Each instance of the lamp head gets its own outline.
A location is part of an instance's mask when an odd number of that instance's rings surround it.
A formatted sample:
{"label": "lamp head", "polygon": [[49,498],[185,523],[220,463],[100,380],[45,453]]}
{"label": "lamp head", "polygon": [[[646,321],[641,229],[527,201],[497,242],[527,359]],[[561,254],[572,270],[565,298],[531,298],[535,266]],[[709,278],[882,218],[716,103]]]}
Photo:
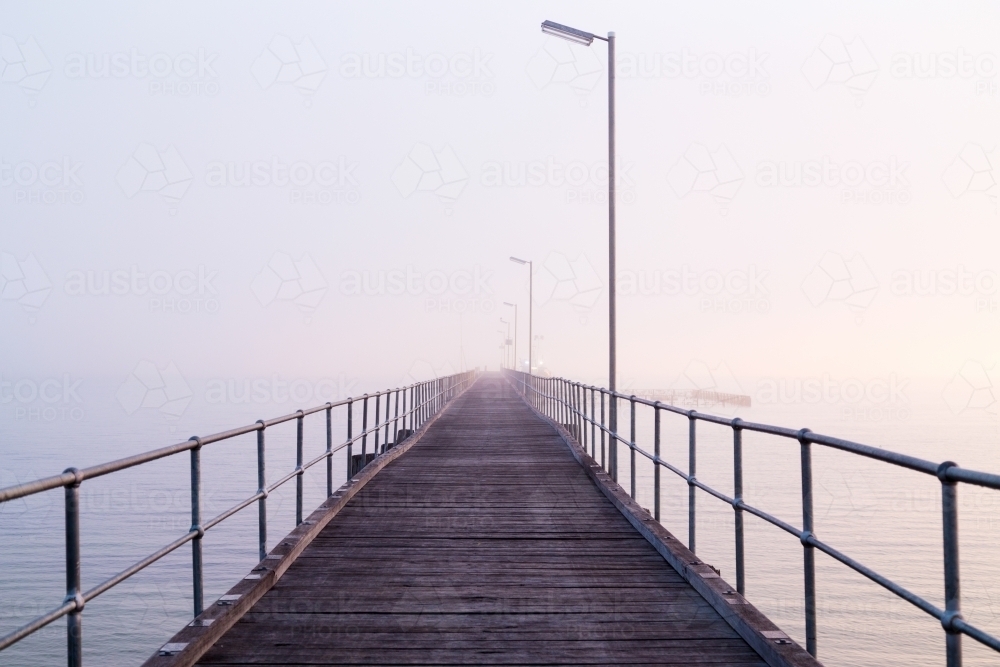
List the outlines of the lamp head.
{"label": "lamp head", "polygon": [[590,46],[596,35],[546,20],[541,25],[542,32],[578,44],[585,46]]}

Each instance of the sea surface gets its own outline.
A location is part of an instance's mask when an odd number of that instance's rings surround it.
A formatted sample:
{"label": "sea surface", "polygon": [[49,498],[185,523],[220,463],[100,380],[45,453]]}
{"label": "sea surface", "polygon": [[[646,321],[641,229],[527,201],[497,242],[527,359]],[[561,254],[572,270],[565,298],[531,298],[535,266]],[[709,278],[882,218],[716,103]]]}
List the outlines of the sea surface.
{"label": "sea surface", "polygon": [[[943,606],[940,486],[936,478],[813,445],[816,536],[938,605]],[[0,405],[0,487],[62,472],[68,466],[82,467],[283,414],[309,405],[191,401],[179,416],[146,407],[129,414],[115,397],[115,386],[98,379],[88,382],[77,409],[44,412],[45,405]],[[952,410],[938,395],[877,411],[841,404],[792,402],[744,407],[700,405],[699,410],[835,435],[937,461],[949,459],[971,468],[1000,472],[1000,433],[996,415],[982,409]],[[183,454],[82,484],[82,569],[85,588],[90,588],[184,533],[191,524],[189,454]],[[937,621],[823,554],[817,553],[819,657],[826,666],[906,665],[916,667],[944,665],[944,634]],[[85,661],[92,665],[135,665],[144,661],[191,618],[191,551],[187,545],[88,604],[83,615]],[[65,594],[63,492],[59,489],[0,505],[0,631],[6,633],[59,604]],[[963,612],[967,621],[1000,634],[1000,492],[963,486],[959,491]],[[795,537],[746,514],[747,597],[795,639],[804,645],[802,547]],[[789,439],[744,433],[745,501],[798,526],[801,522],[799,444]],[[249,434],[202,448],[204,519],[214,516],[256,492],[256,435]],[[204,539],[206,606],[244,576],[257,563],[257,508],[253,505],[209,531]],[[697,498],[697,553],[735,586],[733,509],[701,491]],[[698,479],[728,494],[732,494],[732,432],[728,427],[698,423]],[[0,665],[32,667],[65,665],[65,623],[62,619],[0,654]],[[661,521],[683,541],[687,542],[687,484],[665,470],[661,482]],[[294,420],[267,430],[267,476],[272,481],[294,469],[295,425]],[[269,547],[294,527],[294,479],[268,498]],[[662,415],[662,456],[681,469],[687,469],[687,418]],[[325,494],[325,465],[318,464],[305,475],[305,514],[322,502]],[[305,460],[320,454],[325,446],[325,421],[319,413],[305,421]],[[639,503],[653,509],[652,464],[640,458],[636,468]],[[997,665],[1000,657],[965,638],[965,665]],[[638,407],[636,441],[652,450],[651,411]],[[334,487],[346,480],[344,451],[334,457]],[[619,480],[627,490],[631,476],[627,452],[622,450]],[[334,443],[345,434],[344,411],[334,410]]]}

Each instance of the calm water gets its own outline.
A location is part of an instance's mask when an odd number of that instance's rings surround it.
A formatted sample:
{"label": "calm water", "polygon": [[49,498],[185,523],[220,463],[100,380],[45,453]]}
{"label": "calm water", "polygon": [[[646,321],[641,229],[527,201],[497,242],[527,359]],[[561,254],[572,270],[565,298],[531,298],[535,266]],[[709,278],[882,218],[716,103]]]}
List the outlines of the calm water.
{"label": "calm water", "polygon": [[[814,447],[816,532],[820,538],[943,607],[939,485],[934,478],[836,452]],[[196,400],[174,421],[149,408],[128,416],[113,398],[115,387],[94,380],[87,387],[82,415],[34,419],[8,405],[0,418],[0,486],[59,472],[69,465],[84,466],[295,410],[289,404],[209,404]],[[87,589],[186,531],[190,523],[187,454],[85,483],[82,488],[83,578]],[[745,418],[830,433],[934,460],[952,459],[968,467],[1000,471],[998,419],[982,410],[952,411],[932,392],[922,399],[911,395],[905,410],[869,412],[838,404],[756,406],[737,413]],[[817,554],[820,659],[827,665],[943,665],[943,637],[939,623],[822,554]],[[191,617],[190,548],[183,548],[89,604],[84,613],[84,650],[88,664],[133,665],[143,661]],[[58,490],[0,506],[0,572],[0,632],[6,632],[59,603],[64,595],[62,491]],[[783,629],[803,644],[802,550],[796,539],[750,516],[746,517],[747,596]],[[1000,562],[998,558],[1000,493],[961,488],[963,607],[967,620],[1000,634]],[[801,522],[798,443],[745,433],[745,498],[797,526]],[[206,603],[223,593],[256,564],[257,512],[252,506],[209,532],[204,540]],[[203,449],[204,517],[211,517],[254,492],[256,485],[256,440],[253,434]],[[732,508],[702,493],[698,499],[698,554],[735,584]],[[699,423],[699,479],[729,494],[732,490],[731,431]],[[0,654],[1,665],[65,665],[64,622],[60,621]],[[665,471],[662,484],[663,523],[683,540],[687,536],[687,484]],[[268,478],[273,480],[294,468],[294,421],[268,430]],[[294,481],[269,498],[270,545],[294,527]],[[687,462],[686,419],[663,416],[663,455],[683,469]],[[326,444],[322,415],[306,421],[306,459],[319,454]],[[326,473],[319,465],[306,475],[306,511],[323,501]],[[652,471],[641,459],[637,468],[640,503],[652,509]],[[996,665],[998,656],[966,639],[966,665]],[[639,409],[637,440],[651,442],[651,418]],[[344,458],[335,458],[335,483],[344,480]],[[628,486],[628,459],[623,455],[620,479]],[[344,433],[341,413],[335,420],[335,439]]]}

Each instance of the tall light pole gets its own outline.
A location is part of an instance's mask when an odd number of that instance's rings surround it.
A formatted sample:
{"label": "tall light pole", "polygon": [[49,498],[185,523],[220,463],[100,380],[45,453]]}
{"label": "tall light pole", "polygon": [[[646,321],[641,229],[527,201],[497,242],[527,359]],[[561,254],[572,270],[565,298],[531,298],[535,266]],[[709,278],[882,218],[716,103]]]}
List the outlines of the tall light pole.
{"label": "tall light pole", "polygon": [[529,268],[529,338],[528,361],[528,369],[527,371],[530,376],[533,372],[533,277],[533,265],[531,260],[524,260],[511,256],[509,260],[521,265],[527,265]]}
{"label": "tall light pole", "polygon": [[517,322],[517,303],[503,302],[503,305],[514,308],[514,331],[513,346],[515,369],[516,371],[519,364],[517,353],[517,341],[518,337]]}
{"label": "tall light pole", "polygon": [[[505,364],[505,341],[501,340],[503,341],[499,347],[501,354],[500,367],[502,371]],[[505,332],[502,330],[496,330],[503,336]]]}
{"label": "tall light pole", "polygon": [[[608,32],[607,38],[549,21],[544,21],[540,26],[544,33],[584,46],[590,46],[594,39],[605,41],[608,45],[608,125],[609,157],[608,161],[609,251],[609,388],[613,393],[616,389],[616,284],[615,280],[616,266],[615,222],[616,210],[615,145],[615,32]],[[613,479],[617,480],[617,441],[612,437],[611,444],[611,474]],[[617,400],[613,397],[610,403],[610,428],[613,433],[617,433]]]}
{"label": "tall light pole", "polygon": [[510,323],[502,318],[500,318],[501,323],[506,324],[506,333],[504,341],[505,358],[508,368],[510,367],[509,355],[510,339]]}

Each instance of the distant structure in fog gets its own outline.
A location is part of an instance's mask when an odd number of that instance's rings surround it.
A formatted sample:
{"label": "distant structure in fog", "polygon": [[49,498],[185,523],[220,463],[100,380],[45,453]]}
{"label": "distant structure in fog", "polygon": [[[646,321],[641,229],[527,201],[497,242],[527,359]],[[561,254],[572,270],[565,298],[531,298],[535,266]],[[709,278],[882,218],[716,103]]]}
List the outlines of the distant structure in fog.
{"label": "distant structure in fog", "polygon": [[719,406],[751,407],[751,397],[747,395],[721,392],[712,390],[700,389],[679,390],[671,389],[637,389],[632,392],[635,396],[676,406],[688,407]]}

